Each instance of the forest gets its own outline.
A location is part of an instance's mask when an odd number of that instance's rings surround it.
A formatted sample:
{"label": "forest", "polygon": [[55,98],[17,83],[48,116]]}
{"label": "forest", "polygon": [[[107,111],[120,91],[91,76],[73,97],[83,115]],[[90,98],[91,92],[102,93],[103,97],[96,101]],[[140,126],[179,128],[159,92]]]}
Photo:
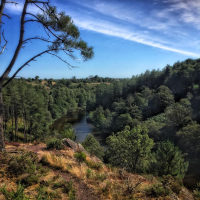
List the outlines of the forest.
{"label": "forest", "polygon": [[115,79],[93,76],[83,79],[76,79],[76,78],[56,80],[52,79],[46,79],[42,80],[38,77],[25,79],[23,78],[15,79],[3,89],[4,109],[4,126],[5,138],[6,142],[15,141],[29,142],[38,141],[46,142],[53,139],[60,139],[64,137],[75,139],[73,130],[70,124],[56,130],[53,129],[51,125],[55,120],[66,114],[79,110],[86,110],[89,114],[88,122],[91,122],[103,132],[108,134],[107,143],[107,150],[104,152],[91,135],[87,136],[84,143],[87,150],[87,144],[92,148],[89,149],[106,162],[133,172],[153,174],[160,176],[169,174],[182,180],[189,166],[189,161],[199,166],[200,142],[200,81],[199,77],[200,73],[200,60],[188,59],[182,62],[177,62],[172,66],[167,65],[164,69],[148,71],[142,74],[125,79]]}

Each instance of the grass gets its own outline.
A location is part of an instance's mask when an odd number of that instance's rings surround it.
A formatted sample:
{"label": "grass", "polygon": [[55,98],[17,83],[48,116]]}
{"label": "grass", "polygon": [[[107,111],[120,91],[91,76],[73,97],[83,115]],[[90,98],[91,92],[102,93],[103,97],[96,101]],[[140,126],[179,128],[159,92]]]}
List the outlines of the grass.
{"label": "grass", "polygon": [[[162,181],[152,177],[146,177],[145,181],[140,184],[135,190],[130,189],[137,185],[138,181],[145,178],[138,175],[129,173],[125,171],[123,173],[123,177],[119,175],[120,169],[113,167],[109,165],[107,166],[91,157],[87,155],[85,159],[81,162],[73,155],[77,155],[72,150],[48,151],[39,151],[38,154],[41,159],[39,164],[37,159],[33,158],[35,154],[27,154],[27,164],[31,160],[34,166],[27,170],[26,174],[19,174],[14,172],[21,166],[19,163],[12,165],[11,172],[5,170],[10,167],[8,163],[15,160],[10,158],[17,156],[17,161],[23,162],[22,155],[27,153],[26,152],[22,152],[17,154],[0,154],[0,162],[5,163],[3,168],[1,168],[3,176],[0,176],[0,187],[7,186],[6,188],[8,192],[12,191],[17,192],[17,183],[21,180],[20,184],[22,183],[26,184],[26,189],[24,189],[24,195],[38,200],[43,199],[64,199],[64,198],[72,200],[76,199],[77,195],[80,195],[79,191],[74,189],[85,186],[84,191],[81,195],[88,195],[87,192],[89,191],[103,199],[134,199],[157,198],[166,198],[172,192],[178,195],[180,189],[179,185],[170,183],[170,187],[168,191],[162,184]],[[197,198],[200,192],[197,190],[195,194]],[[40,175],[36,176],[35,171]],[[132,192],[127,192],[129,188]],[[0,200],[2,196],[0,193]]]}

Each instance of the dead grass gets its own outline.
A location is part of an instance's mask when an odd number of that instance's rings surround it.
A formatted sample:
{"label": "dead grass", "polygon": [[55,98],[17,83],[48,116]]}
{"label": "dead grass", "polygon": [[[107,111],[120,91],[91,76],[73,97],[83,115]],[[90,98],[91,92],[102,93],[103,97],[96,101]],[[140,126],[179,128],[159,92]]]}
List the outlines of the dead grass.
{"label": "dead grass", "polygon": [[[87,166],[84,164],[77,163],[75,159],[69,159],[61,155],[55,155],[51,153],[47,152],[43,152],[42,155],[46,160],[51,167],[62,170],[63,171],[68,172],[74,176],[80,179],[82,179],[86,178],[86,174]],[[71,155],[73,154],[69,153],[70,156],[73,156]]]}

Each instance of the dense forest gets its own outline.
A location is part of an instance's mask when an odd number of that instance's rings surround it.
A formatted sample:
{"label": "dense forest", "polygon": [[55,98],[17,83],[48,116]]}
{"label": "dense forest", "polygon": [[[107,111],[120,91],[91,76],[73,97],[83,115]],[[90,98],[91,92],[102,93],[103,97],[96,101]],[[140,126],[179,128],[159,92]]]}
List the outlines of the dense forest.
{"label": "dense forest", "polygon": [[[6,141],[44,141],[51,137],[58,136],[66,131],[64,130],[53,130],[51,126],[53,121],[66,114],[82,109],[86,109],[90,115],[89,122],[91,122],[103,132],[110,135],[107,139],[107,150],[102,158],[107,162],[113,165],[128,169],[130,171],[135,171],[145,173],[153,173],[159,175],[166,175],[170,174],[182,179],[188,167],[188,163],[184,159],[189,158],[194,162],[199,163],[200,145],[200,81],[199,77],[200,73],[200,60],[187,59],[183,62],[177,62],[172,66],[167,65],[163,70],[147,70],[145,73],[125,79],[119,79],[103,78],[96,76],[91,76],[85,79],[76,79],[76,76],[69,79],[63,79],[59,80],[49,79],[42,80],[38,77],[26,79],[15,79],[3,89],[4,109],[4,128]],[[73,132],[71,125],[64,126],[68,134]]]}

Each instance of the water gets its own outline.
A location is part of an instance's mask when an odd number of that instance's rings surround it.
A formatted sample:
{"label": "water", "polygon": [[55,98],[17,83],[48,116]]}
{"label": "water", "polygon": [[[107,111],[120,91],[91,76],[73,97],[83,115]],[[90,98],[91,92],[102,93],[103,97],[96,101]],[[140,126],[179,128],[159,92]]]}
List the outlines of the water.
{"label": "water", "polygon": [[77,112],[71,113],[70,114],[63,116],[54,122],[52,126],[53,127],[56,129],[62,129],[66,123],[68,123],[72,124],[73,128],[75,131],[76,138],[76,142],[82,142],[88,134],[92,134],[95,138],[100,144],[100,145],[104,147],[106,146],[106,142],[105,142],[107,135],[103,133],[91,123],[89,123],[85,120],[90,116],[87,115],[85,111],[81,111]]}

